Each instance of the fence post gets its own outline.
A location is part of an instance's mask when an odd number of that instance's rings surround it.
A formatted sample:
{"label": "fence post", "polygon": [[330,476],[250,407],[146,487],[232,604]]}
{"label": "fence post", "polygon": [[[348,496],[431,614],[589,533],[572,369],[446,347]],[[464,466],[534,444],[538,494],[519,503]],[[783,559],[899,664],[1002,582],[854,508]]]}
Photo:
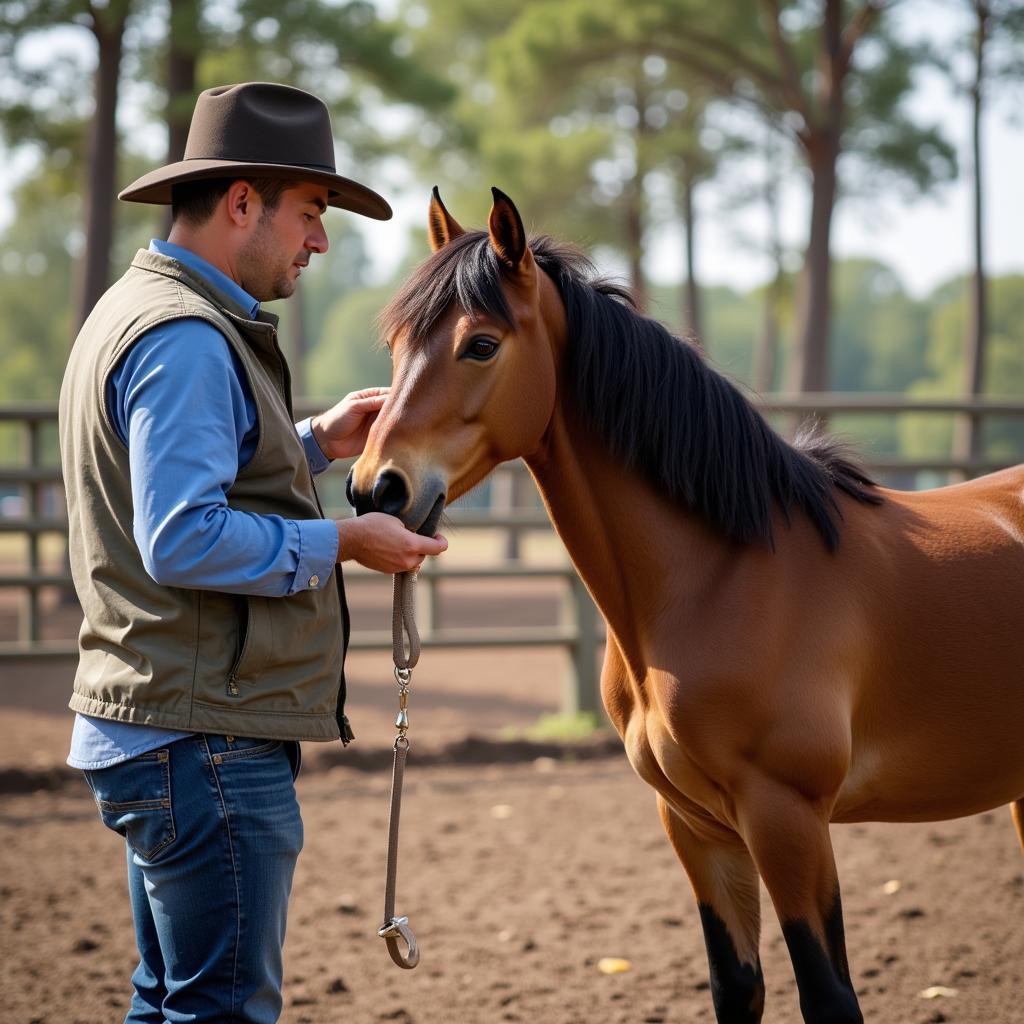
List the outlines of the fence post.
{"label": "fence post", "polygon": [[[31,645],[40,641],[40,622],[39,589],[32,584],[27,590],[25,596],[25,616],[20,633],[20,640]],[[27,453],[30,472],[40,469],[42,460],[41,451],[41,422],[33,417],[24,422],[27,429],[28,449]],[[25,495],[25,510],[30,521],[38,521],[42,513],[41,500],[41,483],[32,478],[27,485]],[[39,534],[33,530],[27,533],[28,551],[28,569],[31,577],[36,577],[40,571]]]}
{"label": "fence post", "polygon": [[[515,472],[509,467],[500,467],[495,473],[491,482],[491,490],[490,511],[497,516],[511,516],[516,510],[519,490]],[[504,529],[504,537],[501,556],[508,561],[517,561],[521,555],[520,532],[515,526],[509,526]]]}
{"label": "fence post", "polygon": [[952,457],[968,464],[967,468],[951,474],[953,478],[952,482],[969,480],[978,474],[969,465],[984,456],[983,418],[977,411],[954,416],[954,431],[952,447]]}
{"label": "fence post", "polygon": [[597,713],[599,709],[598,676],[596,665],[597,619],[598,613],[589,593],[577,573],[572,572],[569,578],[568,623],[574,626],[574,636],[570,646],[570,671],[563,699],[563,710],[566,714]]}
{"label": "fence post", "polygon": [[438,630],[438,579],[432,575],[418,578],[414,595],[416,620],[419,625],[419,630],[423,639],[430,639]]}

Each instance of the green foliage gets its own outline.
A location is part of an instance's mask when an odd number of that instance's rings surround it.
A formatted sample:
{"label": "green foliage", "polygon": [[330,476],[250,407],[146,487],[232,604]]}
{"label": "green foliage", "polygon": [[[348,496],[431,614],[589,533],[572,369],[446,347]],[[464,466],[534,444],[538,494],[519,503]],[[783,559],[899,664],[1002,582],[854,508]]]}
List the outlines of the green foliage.
{"label": "green foliage", "polygon": [[[738,381],[749,384],[752,373],[754,347],[762,315],[762,292],[757,290],[745,294],[725,286],[705,287],[702,291],[707,334],[707,339],[699,339],[715,367]],[[651,288],[650,315],[664,323],[676,334],[684,334],[685,328],[681,313],[681,299],[679,286],[661,286]]]}
{"label": "green foliage", "polygon": [[[1024,398],[1024,275],[1009,275],[989,281],[988,291],[990,332],[986,354],[984,395]],[[926,353],[926,372],[908,388],[910,394],[923,397],[958,395],[965,377],[964,342],[968,313],[966,279],[950,283],[937,291],[931,312]],[[912,456],[931,457],[949,453],[952,440],[952,425],[949,417],[923,416],[905,420],[900,433],[901,449]],[[985,450],[991,457],[1024,460],[1024,424],[996,419],[986,425]]]}
{"label": "green foliage", "polygon": [[335,132],[345,149],[360,162],[392,155],[373,112],[386,102],[411,104],[427,111],[451,102],[454,94],[451,86],[419,62],[407,60],[402,51],[399,26],[379,16],[374,5],[364,0],[334,3],[323,0],[236,0],[229,5],[209,5],[209,18],[216,17],[221,27],[220,45],[203,53],[199,68],[201,88],[232,81],[270,78],[313,91],[330,106]]}
{"label": "green foliage", "polygon": [[[363,0],[197,0],[200,23],[176,27],[177,39],[197,49],[199,88],[251,78],[271,78],[309,88],[329,101],[344,162],[382,169],[375,181],[417,166],[429,184],[439,182],[449,207],[466,226],[484,224],[494,183],[519,201],[531,229],[634,256],[638,223],[681,216],[681,182],[707,180],[735,153],[750,156],[749,138],[771,132],[793,142],[785,156],[795,161],[822,105],[819,46],[822,0],[780,0],[782,40],[795,62],[790,92],[765,13],[773,5],[680,0],[624,5],[616,0],[401,0],[393,19]],[[72,327],[92,82],[88,62],[57,49],[48,63],[31,71],[18,63],[19,42],[59,25],[87,36],[101,20],[131,8],[125,63],[154,123],[164,119],[168,7],[145,0],[14,0],[0,5],[0,128],[6,148],[35,147],[41,159],[16,196],[17,217],[0,238],[0,294],[6,315],[0,327],[0,400],[55,399]],[[963,281],[952,282],[924,300],[911,299],[888,268],[866,259],[836,266],[831,385],[839,390],[879,390],[952,395],[960,391],[967,306]],[[921,125],[906,109],[917,68],[936,56],[900,41],[883,14],[856,46],[847,81],[840,195],[898,189],[911,196],[956,172],[952,153],[935,126]],[[302,279],[303,327],[309,342],[307,390],[328,398],[390,378],[387,354],[377,347],[374,319],[395,286],[366,288],[362,239],[342,216],[331,215],[332,254],[315,261]],[[749,381],[765,312],[766,291],[704,288],[703,340],[714,363],[739,380]],[[1024,279],[1010,276],[991,283],[990,393],[1024,394]],[[939,454],[948,448],[949,422],[882,418],[856,421],[876,450]],[[163,210],[119,205],[113,264],[118,272],[162,225]],[[1023,66],[1024,18],[1011,0],[992,0],[1000,21],[992,73],[1008,78]],[[680,331],[681,296],[676,288],[651,288],[651,312]],[[779,313],[783,363],[795,335],[793,282],[786,278]],[[1024,439],[1004,423],[989,430],[990,451],[1020,456]],[[123,182],[153,165],[126,142],[119,156]],[[760,176],[743,173],[744,203],[760,197]],[[294,305],[281,304],[284,338],[297,330]],[[863,2],[843,4],[847,23]],[[756,114],[736,121],[738,107]],[[419,233],[414,251],[426,252]]]}
{"label": "green foliage", "polygon": [[569,713],[559,712],[542,714],[535,724],[522,731],[526,738],[535,742],[560,742],[585,740],[599,734],[611,731],[606,718],[593,712],[585,712]]}
{"label": "green foliage", "polygon": [[[918,397],[958,397],[962,392],[968,300],[966,280],[952,280],[921,301],[907,296],[893,271],[873,260],[850,260],[837,263],[835,277],[836,311],[831,385],[836,391],[905,393]],[[952,442],[952,418],[946,414],[858,415],[834,418],[830,426],[875,454],[925,458],[948,458]],[[992,396],[1024,398],[1024,275],[1008,275],[990,281],[991,333],[989,340],[985,393]],[[742,294],[723,288],[706,289],[709,357],[715,366],[742,383],[749,383],[754,347],[761,318],[763,296],[759,290]],[[994,418],[985,427],[985,451],[990,458],[1024,462],[1024,425],[1014,420]],[[651,313],[678,333],[680,326],[678,289],[662,287],[653,290]],[[783,345],[791,344],[793,323],[791,302],[783,307]]]}
{"label": "green foliage", "polygon": [[834,322],[834,354],[831,373],[833,389],[843,391],[903,391],[926,372],[925,359],[928,337],[926,307],[906,297],[897,276],[886,266],[874,260],[847,260],[838,265],[834,280],[836,311]]}
{"label": "green foliage", "polygon": [[[631,255],[650,215],[646,192],[648,174],[660,173],[671,183],[667,190],[673,200],[662,214],[683,215],[676,200],[684,179],[692,186],[714,174],[721,155],[739,147],[735,139],[721,133],[713,146],[710,134],[702,137],[709,95],[704,83],[678,63],[665,61],[643,36],[644,9],[594,0],[549,0],[525,5],[506,33],[489,48],[501,119],[490,119],[482,134],[483,163],[507,171],[511,152],[520,151],[511,161],[517,194],[530,209],[551,210],[550,230],[593,243],[611,244]],[[594,217],[595,208],[611,215]]]}
{"label": "green foliage", "polygon": [[868,44],[861,47],[851,71],[847,94],[849,112],[844,135],[845,160],[843,183],[846,193],[876,195],[881,184],[910,202],[933,186],[952,180],[957,174],[956,152],[937,124],[921,124],[908,109],[907,101],[913,90],[915,75],[920,68],[934,62],[935,54],[923,45],[906,45],[893,36],[883,19]]}
{"label": "green foliage", "polygon": [[27,65],[22,55],[21,45],[31,38],[39,38],[56,27],[79,29],[83,40],[88,38],[90,20],[85,0],[24,0],[18,3],[0,3],[0,79],[5,84],[0,93],[0,140],[11,150],[29,146],[45,152],[52,167],[63,169],[70,176],[77,176],[86,158],[86,141],[91,108],[91,72],[78,54],[67,47],[56,47],[44,65]]}
{"label": "green foliage", "polygon": [[319,343],[307,362],[310,393],[333,400],[347,393],[364,387],[386,385],[391,380],[391,363],[386,349],[378,343],[375,319],[394,289],[389,286],[356,290],[339,299],[328,309]]}
{"label": "green foliage", "polygon": [[78,204],[73,196],[53,197],[53,180],[44,174],[20,191],[17,220],[7,234],[0,259],[0,302],[5,313],[0,319],[0,360],[5,370],[0,376],[0,401],[56,400],[65,361],[71,314],[67,299],[73,288],[73,266],[67,247],[66,224],[75,220]]}

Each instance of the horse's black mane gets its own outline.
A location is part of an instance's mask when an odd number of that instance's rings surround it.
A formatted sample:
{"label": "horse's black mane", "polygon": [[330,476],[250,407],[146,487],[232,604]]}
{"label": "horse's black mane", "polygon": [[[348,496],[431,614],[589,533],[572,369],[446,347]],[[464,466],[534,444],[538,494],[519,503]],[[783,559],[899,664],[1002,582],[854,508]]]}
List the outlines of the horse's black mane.
{"label": "horse's black mane", "polygon": [[[637,313],[629,291],[597,274],[585,254],[541,235],[528,243],[537,263],[555,282],[566,308],[569,340],[565,376],[582,416],[625,464],[645,474],[658,488],[696,510],[732,539],[772,543],[772,508],[775,503],[787,514],[794,508],[808,515],[831,550],[837,546],[839,511],[835,490],[872,505],[882,501],[871,480],[838,440],[818,433],[813,427],[802,429],[792,444],[779,437],[734,383],[710,366],[699,348],[672,335],[661,323]],[[381,315],[380,325],[385,338],[405,330],[411,345],[421,344],[452,303],[515,328],[513,315],[501,287],[505,272],[484,231],[459,235],[420,266]]]}

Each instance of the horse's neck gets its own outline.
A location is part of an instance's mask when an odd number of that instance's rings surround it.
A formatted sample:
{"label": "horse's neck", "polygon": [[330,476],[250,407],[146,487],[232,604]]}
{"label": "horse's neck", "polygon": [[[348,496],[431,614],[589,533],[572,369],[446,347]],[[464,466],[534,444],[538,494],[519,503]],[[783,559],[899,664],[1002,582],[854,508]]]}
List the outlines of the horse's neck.
{"label": "horse's neck", "polygon": [[667,617],[680,626],[679,610],[701,595],[735,552],[734,547],[719,537],[695,515],[664,498],[640,476],[624,467],[590,431],[570,414],[557,411],[541,449],[526,459],[554,524],[575,565],[620,643],[627,648],[647,648],[651,631],[663,627]]}

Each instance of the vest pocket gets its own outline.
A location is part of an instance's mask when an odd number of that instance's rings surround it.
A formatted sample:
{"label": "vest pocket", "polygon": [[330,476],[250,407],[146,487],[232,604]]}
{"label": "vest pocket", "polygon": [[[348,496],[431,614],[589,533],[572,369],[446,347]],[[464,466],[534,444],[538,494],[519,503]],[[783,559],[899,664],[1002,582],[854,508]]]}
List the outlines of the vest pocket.
{"label": "vest pocket", "polygon": [[141,858],[151,862],[172,843],[176,836],[171,795],[169,750],[162,749],[143,754],[111,767],[85,771],[86,780],[93,792],[103,823],[113,831],[125,837],[130,848]]}
{"label": "vest pocket", "polygon": [[228,696],[240,696],[239,684],[253,685],[267,665],[273,649],[273,623],[268,598],[256,596],[245,597],[239,630],[241,648],[228,677]]}

